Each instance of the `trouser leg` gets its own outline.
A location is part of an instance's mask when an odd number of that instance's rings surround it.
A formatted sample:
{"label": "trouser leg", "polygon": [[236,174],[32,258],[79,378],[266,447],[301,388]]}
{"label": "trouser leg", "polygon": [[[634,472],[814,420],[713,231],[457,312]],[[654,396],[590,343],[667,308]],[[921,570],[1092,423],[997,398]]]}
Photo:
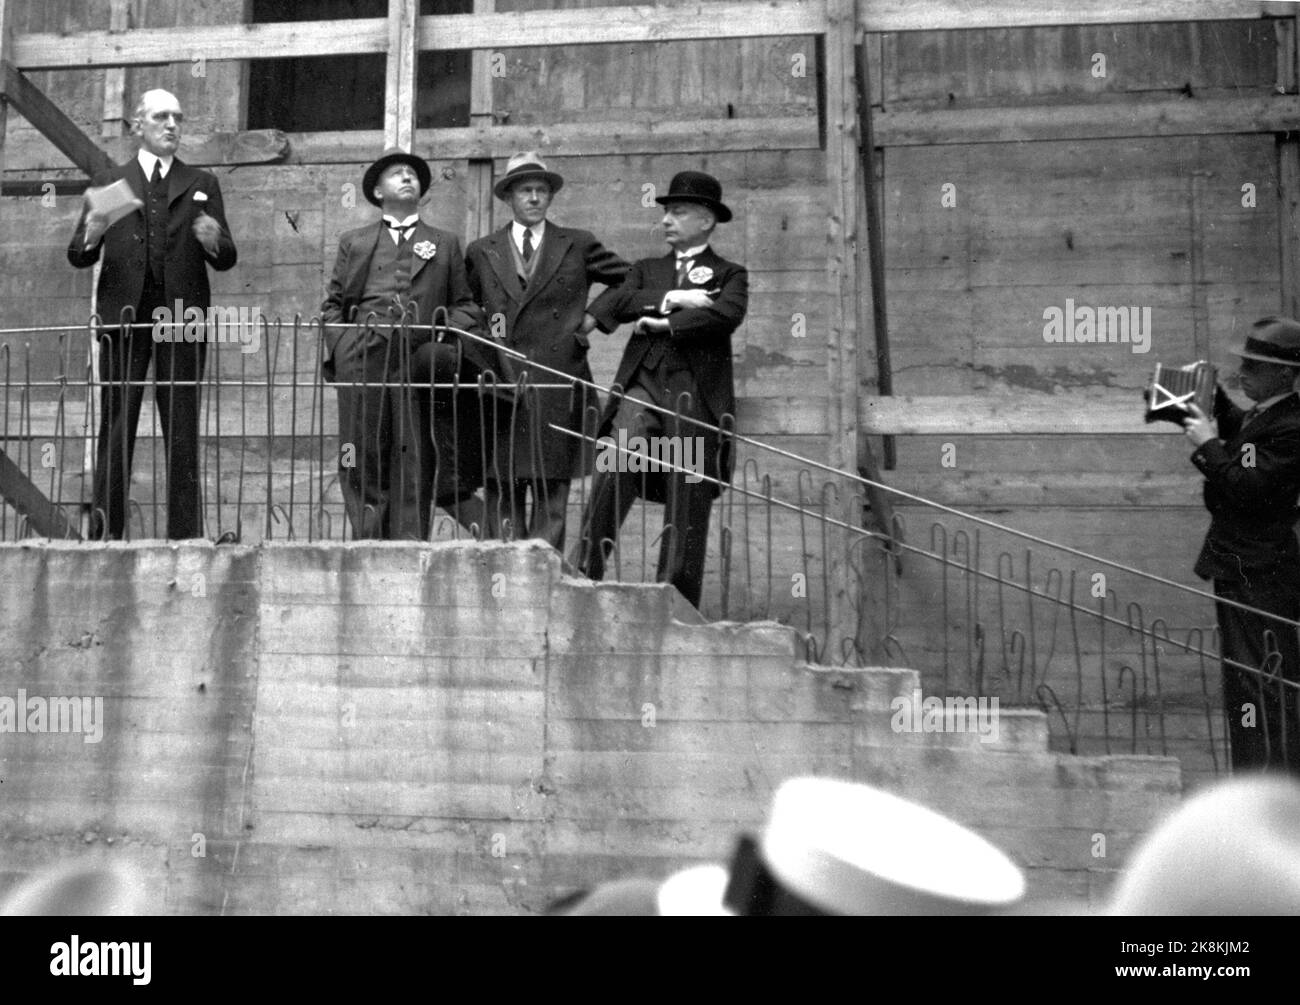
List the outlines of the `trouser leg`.
{"label": "trouser leg", "polygon": [[[590,498],[582,520],[582,532],[578,547],[571,561],[583,574],[594,580],[603,579],[607,560],[616,546],[620,528],[640,492],[642,475],[628,471],[627,457],[615,455],[615,471],[598,471],[594,479]],[[626,432],[625,440],[647,435],[657,429],[654,413],[644,407],[644,401],[635,395],[635,390],[621,402],[608,435],[618,441],[620,429]]]}
{"label": "trouser leg", "polygon": [[668,503],[665,508],[665,529],[661,542],[656,580],[673,584],[694,607],[699,608],[702,591],[712,499],[708,485],[687,483],[682,475],[673,475],[670,482]]}
{"label": "trouser leg", "polygon": [[[1300,717],[1297,713],[1297,689],[1225,663],[1223,667],[1223,689],[1234,771],[1274,768],[1300,773]],[[1220,628],[1221,650],[1224,656],[1251,667],[1274,669],[1285,682],[1300,680],[1300,642],[1294,629],[1274,620],[1220,603],[1216,605]],[[1239,583],[1215,581],[1217,596],[1253,606],[1292,620],[1300,619],[1300,599],[1288,586],[1265,583],[1246,588]],[[1270,663],[1264,633],[1271,631],[1279,658]]]}
{"label": "trouser leg", "polygon": [[167,502],[167,534],[170,540],[203,537],[203,514],[202,493],[199,480],[199,444],[198,437],[200,400],[199,385],[204,367],[206,346],[202,343],[160,342],[154,350],[156,384],[155,397],[166,454]]}
{"label": "trouser leg", "polygon": [[392,427],[389,395],[382,385],[387,378],[388,340],[379,332],[362,329],[347,332],[335,353],[337,381],[357,383],[355,387],[339,386],[340,456],[339,461],[340,479],[345,507],[355,538],[386,537],[389,481],[388,461],[391,447]]}
{"label": "trouser leg", "polygon": [[486,513],[490,537],[503,540],[521,539],[527,534],[526,502],[527,482],[520,480],[489,480],[485,487]]}
{"label": "trouser leg", "polygon": [[132,333],[117,331],[101,337],[100,368],[101,380],[100,417],[92,495],[92,513],[89,530],[90,539],[122,539],[127,523],[130,479],[137,428],[153,345],[148,329],[140,329]]}
{"label": "trouser leg", "polygon": [[565,541],[567,506],[571,482],[566,479],[537,479],[532,482],[532,509],[528,532],[530,537],[544,540],[562,553]]}

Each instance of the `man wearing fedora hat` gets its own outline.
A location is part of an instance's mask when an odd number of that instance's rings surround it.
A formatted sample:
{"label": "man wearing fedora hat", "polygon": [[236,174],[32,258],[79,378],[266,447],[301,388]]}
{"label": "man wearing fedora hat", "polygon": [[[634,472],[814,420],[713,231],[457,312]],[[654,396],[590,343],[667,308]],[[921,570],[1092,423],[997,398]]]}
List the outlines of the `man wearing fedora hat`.
{"label": "man wearing fedora hat", "polygon": [[[604,247],[589,231],[558,226],[546,219],[551,200],[563,185],[563,177],[549,169],[535,151],[511,156],[505,174],[493,187],[497,197],[510,205],[513,219],[499,230],[470,244],[465,254],[471,293],[486,313],[490,332],[506,346],[549,370],[539,370],[502,353],[497,372],[506,381],[523,385],[513,396],[514,407],[497,407],[489,457],[485,465],[488,532],[494,537],[527,536],[543,539],[562,551],[570,483],[580,455],[581,441],[550,426],[581,430],[586,409],[597,407],[594,391],[581,384],[555,389],[528,388],[528,384],[563,384],[557,371],[588,382],[593,378],[587,361],[588,335],[598,323],[586,308],[591,285],[618,286],[627,274],[628,263]],[[526,513],[527,495],[531,487],[531,515]]]}
{"label": "man wearing fedora hat", "polygon": [[[1300,641],[1293,623],[1300,618],[1300,548],[1294,530],[1300,483],[1300,398],[1292,390],[1300,367],[1300,323],[1287,318],[1267,317],[1257,322],[1241,350],[1241,389],[1256,405],[1247,412],[1239,408],[1217,387],[1213,419],[1193,405],[1183,427],[1196,448],[1190,460],[1205,477],[1204,500],[1212,521],[1194,570],[1201,578],[1213,580],[1220,633],[1224,696],[1234,770],[1277,768],[1300,774],[1300,724],[1295,683],[1300,683]],[[1223,602],[1235,602],[1267,613],[1253,613]],[[1263,674],[1240,669],[1227,661],[1262,670]]]}
{"label": "man wearing fedora hat", "polygon": [[[481,334],[481,314],[470,292],[458,237],[421,221],[417,207],[431,184],[430,168],[422,158],[398,149],[389,149],[365,171],[362,186],[365,197],[384,212],[381,220],[342,234],[321,315],[325,339],[328,356],[324,368],[326,379],[338,383],[340,426],[340,479],[350,524],[356,538],[428,538],[432,500],[450,509],[465,524],[471,523],[476,466],[461,461],[477,439],[477,413],[472,391],[455,400],[458,422],[451,422],[451,394],[429,389],[430,382],[472,381],[485,360],[477,343],[445,335],[435,339],[429,329],[439,308],[446,308],[448,325]],[[459,444],[451,438],[451,426],[457,426]]]}
{"label": "man wearing fedora hat", "polygon": [[617,463],[617,470],[598,472],[583,522],[583,536],[573,563],[592,579],[600,580],[622,523],[638,495],[666,505],[656,579],[673,584],[697,608],[700,602],[711,504],[731,477],[732,445],[711,429],[735,412],[731,335],[745,318],[748,298],[748,273],[744,267],[721,257],[709,246],[716,224],[731,221],[732,212],[722,201],[721,183],[704,172],[683,171],[673,177],[668,194],[655,200],[665,208],[662,223],[670,251],[666,256],[636,261],[620,289],[606,292],[589,309],[604,330],[623,322],[637,322],[614,379],[624,393],[611,395],[596,434],[625,444],[637,437],[693,438],[697,463],[692,473],[679,470],[636,470],[644,465]]}

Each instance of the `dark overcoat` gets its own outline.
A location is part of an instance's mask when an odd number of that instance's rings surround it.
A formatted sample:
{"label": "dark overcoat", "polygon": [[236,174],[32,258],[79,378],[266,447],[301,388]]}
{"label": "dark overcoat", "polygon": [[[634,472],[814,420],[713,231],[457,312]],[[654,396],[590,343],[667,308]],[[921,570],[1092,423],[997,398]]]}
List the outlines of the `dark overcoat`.
{"label": "dark overcoat", "polygon": [[[468,245],[466,259],[469,283],[474,299],[484,308],[489,331],[508,348],[527,355],[529,361],[590,382],[592,376],[587,360],[588,340],[579,333],[592,285],[619,286],[628,272],[628,263],[605,247],[588,231],[557,226],[547,221],[534,275],[526,288],[521,284],[511,248],[510,224]],[[550,424],[581,431],[584,409],[599,407],[594,391],[573,384],[570,389],[528,391],[512,408],[499,411],[491,469],[498,480],[542,478],[569,479],[574,475],[581,448],[581,440],[551,429]],[[495,367],[502,381],[538,384],[564,384],[564,380],[501,352]]]}
{"label": "dark overcoat", "polygon": [[[657,342],[666,338],[675,351],[689,360],[694,410],[699,418],[716,427],[724,415],[734,415],[735,405],[731,335],[746,316],[748,297],[748,273],[744,266],[721,258],[710,247],[695,258],[687,283],[683,287],[717,291],[709,307],[677,310],[668,315],[670,333],[634,333],[626,346],[614,383],[627,390],[648,350]],[[676,258],[672,252],[662,257],[636,261],[622,286],[598,298],[589,308],[604,328],[656,313],[665,295],[676,287]],[[704,475],[725,484],[730,481],[734,450],[715,433],[684,425],[683,434],[702,436]],[[598,435],[603,436],[610,431],[620,402],[612,396],[602,415]],[[651,475],[647,482],[647,498],[662,502],[665,489],[660,475]],[[716,498],[721,492],[722,486],[708,481],[702,483]]]}

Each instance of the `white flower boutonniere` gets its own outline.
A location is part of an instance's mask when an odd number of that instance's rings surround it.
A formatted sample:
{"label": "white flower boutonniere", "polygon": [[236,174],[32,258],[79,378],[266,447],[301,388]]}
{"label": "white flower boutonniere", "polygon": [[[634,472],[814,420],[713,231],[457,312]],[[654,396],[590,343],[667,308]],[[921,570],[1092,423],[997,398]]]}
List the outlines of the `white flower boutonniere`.
{"label": "white flower boutonniere", "polygon": [[687,277],[690,282],[694,284],[703,284],[712,279],[714,274],[712,269],[706,266],[700,266],[690,270]]}
{"label": "white flower boutonniere", "polygon": [[431,259],[435,256],[437,248],[433,242],[427,241],[421,241],[414,245],[413,251],[416,255],[425,260]]}
{"label": "white flower boutonniere", "polygon": [[204,202],[208,201],[208,197],[206,193],[200,190],[194,192],[192,198],[194,202]]}

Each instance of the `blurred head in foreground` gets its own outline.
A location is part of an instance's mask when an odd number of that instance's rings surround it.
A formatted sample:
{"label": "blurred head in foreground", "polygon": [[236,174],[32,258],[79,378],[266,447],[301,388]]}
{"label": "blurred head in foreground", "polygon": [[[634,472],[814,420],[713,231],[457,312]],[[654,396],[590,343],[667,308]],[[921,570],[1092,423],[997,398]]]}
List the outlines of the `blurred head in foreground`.
{"label": "blurred head in foreground", "polygon": [[1257,775],[1235,779],[1209,788],[1187,801],[1145,839],[1130,861],[1113,900],[1111,913],[1119,915],[1300,915],[1300,784],[1286,778]]}
{"label": "blurred head in foreground", "polygon": [[0,899],[0,917],[17,916],[128,916],[146,913],[146,888],[136,870],[122,863],[108,863],[101,861],[83,861],[70,864],[45,867],[16,886]]}
{"label": "blurred head in foreground", "polygon": [[1004,911],[1021,901],[1026,886],[1021,871],[999,850],[975,833],[923,806],[865,785],[829,779],[796,778],[778,787],[761,842],[742,836],[730,866],[702,865],[678,872],[660,884],[634,879],[601,885],[577,903],[557,910],[557,914],[711,915],[809,916],[820,915],[941,915],[984,914]]}

